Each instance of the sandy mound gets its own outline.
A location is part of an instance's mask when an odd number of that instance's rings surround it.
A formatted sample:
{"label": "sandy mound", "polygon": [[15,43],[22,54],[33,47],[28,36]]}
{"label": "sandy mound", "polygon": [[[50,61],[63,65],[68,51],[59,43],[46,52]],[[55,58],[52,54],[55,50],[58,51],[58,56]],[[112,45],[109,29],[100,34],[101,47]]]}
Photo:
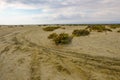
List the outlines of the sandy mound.
{"label": "sandy mound", "polygon": [[71,34],[74,29],[86,28],[85,27],[74,26],[70,27],[66,26],[65,29],[58,29],[54,31],[50,32],[43,31],[42,27],[34,26],[35,27],[30,26],[26,26],[24,27],[1,27],[0,30],[0,80],[120,80],[120,33],[117,33],[116,31],[104,33],[104,32],[100,33],[96,32],[92,32],[89,36],[79,37],[74,37],[74,38],[71,44],[67,45],[56,46],[52,41],[47,38],[48,35],[54,32],[58,33],[62,33],[63,32]]}

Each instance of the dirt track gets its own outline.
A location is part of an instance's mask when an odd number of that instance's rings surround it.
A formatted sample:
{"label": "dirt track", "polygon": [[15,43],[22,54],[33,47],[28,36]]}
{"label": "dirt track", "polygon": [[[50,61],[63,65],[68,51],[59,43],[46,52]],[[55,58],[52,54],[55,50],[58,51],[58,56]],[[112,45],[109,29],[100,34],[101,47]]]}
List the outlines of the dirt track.
{"label": "dirt track", "polygon": [[[71,50],[71,45],[65,46],[55,46],[50,44],[54,44],[49,40],[48,41],[47,36],[51,32],[47,32],[43,31],[40,27],[25,27],[21,28],[4,28],[0,29],[0,80],[120,80],[120,49],[119,51],[120,47],[119,48],[120,43],[119,38],[115,40],[118,42],[115,45],[117,49],[114,49],[113,48],[113,53],[110,53],[110,49],[108,53],[110,55],[118,55],[117,57],[115,56],[106,56],[107,54],[102,53],[101,55],[93,54],[85,53],[85,51],[81,50],[76,51],[76,49]],[[95,53],[94,50],[97,54],[97,50],[95,50],[94,49],[94,43],[93,46],[93,53]],[[113,32],[109,34],[113,34],[118,36],[119,34]],[[73,29],[72,28],[68,31],[72,31]],[[104,35],[105,34],[99,33],[100,35]],[[90,38],[93,36],[90,36],[86,38]],[[114,44],[110,45],[114,47]],[[74,46],[74,40],[73,42],[72,46],[73,44]],[[61,30],[61,32],[65,32],[63,31]],[[114,42],[114,39],[113,41],[109,41]],[[70,50],[67,49],[70,48]],[[118,54],[113,54],[116,53]]]}

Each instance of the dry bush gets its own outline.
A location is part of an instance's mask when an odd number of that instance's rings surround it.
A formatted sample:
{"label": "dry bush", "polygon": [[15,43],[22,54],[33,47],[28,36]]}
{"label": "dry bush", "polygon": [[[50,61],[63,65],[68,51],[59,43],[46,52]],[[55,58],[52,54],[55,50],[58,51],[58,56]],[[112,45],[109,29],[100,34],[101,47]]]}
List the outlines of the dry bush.
{"label": "dry bush", "polygon": [[120,24],[112,24],[107,27],[109,27],[113,29],[120,28]]}
{"label": "dry bush", "polygon": [[73,31],[72,34],[76,36],[86,36],[90,34],[90,32],[89,31],[84,29],[80,29],[80,30],[77,29]]}
{"label": "dry bush", "polygon": [[112,32],[112,30],[108,28],[105,27],[105,25],[89,25],[86,29],[90,31],[94,31],[101,32],[108,31]]}
{"label": "dry bush", "polygon": [[112,30],[107,28],[103,31],[107,31],[112,32]]}
{"label": "dry bush", "polygon": [[61,29],[67,29],[65,27],[61,27]]}
{"label": "dry bush", "polygon": [[62,33],[58,35],[55,33],[52,34],[48,36],[49,39],[53,39],[53,41],[54,41],[56,45],[63,44],[67,44],[71,43],[71,42],[73,38],[74,37],[70,36],[66,33]]}
{"label": "dry bush", "polygon": [[49,39],[53,39],[59,35],[55,33],[53,33],[48,36]]}
{"label": "dry bush", "polygon": [[53,31],[61,27],[46,27],[42,29],[45,31]]}
{"label": "dry bush", "polygon": [[120,33],[120,29],[116,32]]}

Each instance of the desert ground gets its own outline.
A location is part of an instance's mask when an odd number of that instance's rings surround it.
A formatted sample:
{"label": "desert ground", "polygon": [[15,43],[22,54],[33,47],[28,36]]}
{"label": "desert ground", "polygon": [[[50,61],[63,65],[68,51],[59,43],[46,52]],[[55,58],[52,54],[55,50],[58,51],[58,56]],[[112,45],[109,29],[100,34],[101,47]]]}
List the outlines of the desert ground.
{"label": "desert ground", "polygon": [[55,30],[51,32],[45,31],[42,28],[46,26],[37,26],[33,25],[35,26],[14,27],[16,26],[11,27],[5,26],[1,26],[0,29],[0,80],[120,80],[120,33],[116,33],[117,29],[115,29],[111,32],[94,32],[94,31],[88,36],[74,37],[71,43],[72,44],[64,45],[55,45],[53,41],[49,39],[48,40],[48,35],[54,32],[59,33],[67,33],[71,35],[74,29],[81,29],[87,27],[85,26],[61,26],[66,28],[64,29],[60,28]]}

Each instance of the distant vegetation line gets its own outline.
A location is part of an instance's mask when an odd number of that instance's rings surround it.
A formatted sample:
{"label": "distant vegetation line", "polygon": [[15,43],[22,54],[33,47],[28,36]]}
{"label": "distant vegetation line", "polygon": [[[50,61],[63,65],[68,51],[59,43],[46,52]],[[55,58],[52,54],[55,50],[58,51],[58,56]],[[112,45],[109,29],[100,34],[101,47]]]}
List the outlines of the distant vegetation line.
{"label": "distant vegetation line", "polygon": [[117,25],[118,26],[119,25],[120,27],[120,23],[118,24],[29,24],[25,25],[27,24],[23,25],[22,24],[20,25],[0,25],[1,26],[17,26],[15,27],[24,26],[54,26],[52,25],[61,26],[82,26],[95,25],[109,25],[107,26],[112,25]]}

